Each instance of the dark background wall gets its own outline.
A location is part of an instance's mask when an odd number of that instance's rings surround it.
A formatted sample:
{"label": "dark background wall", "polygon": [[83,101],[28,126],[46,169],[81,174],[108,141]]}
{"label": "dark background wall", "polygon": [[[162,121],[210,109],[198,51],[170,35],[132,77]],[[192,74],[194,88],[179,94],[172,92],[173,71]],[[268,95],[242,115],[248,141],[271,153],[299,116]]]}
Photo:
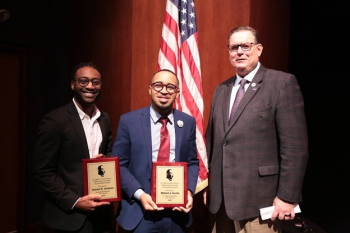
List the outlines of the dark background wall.
{"label": "dark background wall", "polygon": [[350,116],[348,109],[350,97],[348,89],[350,82],[348,73],[349,61],[349,50],[343,34],[347,29],[350,21],[349,14],[350,7],[348,1],[291,1],[290,54],[289,71],[295,74],[300,84],[305,100],[310,146],[309,145],[310,158],[307,173],[305,178],[303,194],[304,198],[302,205],[304,210],[312,216],[330,232],[349,232],[350,215],[348,210],[350,206],[348,185],[350,176],[350,153],[348,149],[350,140],[349,134],[350,126],[349,120]]}
{"label": "dark background wall", "polygon": [[[2,113],[15,109],[20,112],[19,132],[15,132],[22,143],[9,146],[1,143],[1,147],[20,146],[23,150],[18,157],[19,179],[11,181],[10,188],[18,197],[18,211],[11,214],[19,218],[15,224],[20,232],[37,232],[43,193],[31,178],[36,131],[40,118],[49,111],[71,100],[69,85],[71,67],[79,61],[94,61],[103,69],[103,81],[107,84],[98,103],[99,108],[110,113],[115,132],[120,114],[149,104],[147,89],[149,78],[155,70],[166,0],[134,1],[127,0],[103,2],[97,0],[53,1],[40,0],[28,1],[0,0],[0,9],[8,9],[11,14],[9,20],[0,23],[0,51],[20,51],[22,62],[20,62],[19,91],[13,92],[13,86],[3,86],[3,102],[15,99],[13,94],[20,95],[20,99]],[[304,96],[310,143],[310,158],[303,191],[302,213],[329,231],[342,229],[349,219],[349,193],[347,185],[350,176],[348,147],[349,139],[349,114],[347,108],[349,100],[348,94],[349,80],[346,73],[349,61],[348,57],[347,26],[350,7],[346,1],[330,1],[323,3],[318,1],[258,0],[243,1],[233,0],[206,0],[205,5],[199,0],[196,5],[205,107],[204,117],[206,123],[212,94],[216,85],[234,73],[228,61],[226,45],[228,32],[234,27],[240,24],[248,24],[258,29],[265,49],[261,60],[265,66],[290,72],[297,76]],[[0,66],[0,77],[6,79],[6,67]],[[2,211],[0,219],[6,219],[6,213]],[[8,151],[1,150],[1,156],[5,157]],[[0,233],[10,231],[2,229],[0,223]],[[2,137],[6,137],[6,131],[2,131]],[[198,219],[200,225],[206,219]]]}

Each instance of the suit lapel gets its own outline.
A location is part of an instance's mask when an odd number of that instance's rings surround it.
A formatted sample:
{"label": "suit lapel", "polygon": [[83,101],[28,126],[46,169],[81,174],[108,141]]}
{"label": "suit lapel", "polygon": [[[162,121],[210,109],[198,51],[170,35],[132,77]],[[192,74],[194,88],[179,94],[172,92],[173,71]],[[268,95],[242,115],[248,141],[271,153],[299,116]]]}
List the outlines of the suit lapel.
{"label": "suit lapel", "polygon": [[175,108],[173,112],[174,118],[174,122],[173,122],[175,130],[175,161],[180,161],[180,150],[182,142],[182,135],[183,129],[179,127],[178,128],[177,122],[179,121],[183,121],[179,113]]}
{"label": "suit lapel", "polygon": [[103,152],[102,148],[107,148],[105,147],[105,143],[107,143],[108,139],[106,137],[106,135],[108,135],[106,126],[105,121],[102,115],[102,111],[100,116],[97,120],[99,124],[101,130],[102,136],[102,140],[101,144],[99,148],[99,154],[104,154],[104,150]]}
{"label": "suit lapel", "polygon": [[228,129],[229,113],[231,111],[230,106],[230,100],[233,86],[235,82],[236,78],[234,75],[226,86],[224,92],[224,96],[222,104],[223,114],[222,120],[223,118],[224,131],[225,133]]}
{"label": "suit lapel", "polygon": [[82,123],[77,110],[73,102],[73,101],[69,103],[68,113],[70,114],[69,118],[72,125],[72,127],[76,133],[77,137],[82,149],[83,158],[90,158],[89,154],[88,147],[84,130]]}
{"label": "suit lapel", "polygon": [[265,70],[265,68],[261,65],[259,69],[253,79],[245,93],[236,111],[231,123],[228,127],[228,130],[232,128],[233,124],[234,125],[238,118],[244,110],[252,98],[253,98],[260,88],[262,83],[263,77]]}
{"label": "suit lapel", "polygon": [[149,165],[150,170],[152,167],[152,137],[151,133],[150,116],[150,107],[146,107],[143,112],[142,110],[140,116],[141,128],[143,129],[141,129],[144,136],[145,143],[146,149],[145,155],[147,156],[147,160]]}

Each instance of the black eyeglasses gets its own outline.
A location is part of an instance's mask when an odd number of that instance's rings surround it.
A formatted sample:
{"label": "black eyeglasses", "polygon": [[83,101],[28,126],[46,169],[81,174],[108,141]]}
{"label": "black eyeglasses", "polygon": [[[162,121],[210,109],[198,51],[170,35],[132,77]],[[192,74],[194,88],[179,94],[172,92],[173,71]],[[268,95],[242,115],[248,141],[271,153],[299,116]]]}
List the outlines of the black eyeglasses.
{"label": "black eyeglasses", "polygon": [[253,45],[255,45],[258,43],[241,43],[243,44],[232,45],[228,45],[228,50],[231,52],[237,52],[239,48],[240,46],[243,51],[250,51]]}
{"label": "black eyeglasses", "polygon": [[77,78],[77,82],[78,82],[80,86],[84,87],[88,85],[89,83],[90,81],[94,87],[99,87],[101,84],[101,80],[96,78],[89,80],[91,79],[85,78]]}
{"label": "black eyeglasses", "polygon": [[178,87],[173,84],[168,84],[166,85],[160,82],[154,82],[156,83],[152,83],[151,85],[154,90],[158,92],[162,91],[164,87],[166,87],[166,91],[171,94],[175,93],[178,89]]}

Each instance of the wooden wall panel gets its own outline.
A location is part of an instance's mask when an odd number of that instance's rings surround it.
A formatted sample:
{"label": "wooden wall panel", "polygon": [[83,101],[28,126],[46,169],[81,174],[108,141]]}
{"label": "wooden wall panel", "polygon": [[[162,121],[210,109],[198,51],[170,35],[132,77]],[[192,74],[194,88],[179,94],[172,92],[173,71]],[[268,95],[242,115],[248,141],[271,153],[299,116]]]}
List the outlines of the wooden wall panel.
{"label": "wooden wall panel", "polygon": [[213,0],[205,1],[196,1],[195,3],[196,9],[199,40],[199,48],[202,76],[202,81],[204,104],[204,128],[206,128],[209,115],[211,100],[215,87],[220,83],[233,75],[234,71],[229,61],[229,57],[227,47],[229,31],[238,25],[249,24],[250,14],[250,1],[229,0],[217,1]]}
{"label": "wooden wall panel", "polygon": [[150,105],[150,97],[148,91],[148,85],[149,87],[151,77],[156,70],[157,61],[161,38],[161,33],[165,12],[165,5],[166,1],[152,0],[146,1],[133,1],[132,14],[132,38],[131,36],[132,44],[132,62],[131,60],[132,67],[130,76],[131,80],[131,106],[130,110],[133,110]]}
{"label": "wooden wall panel", "polygon": [[263,1],[257,0],[251,0],[251,16],[250,25],[255,28],[258,29],[260,40],[264,47],[261,59],[262,64],[266,67],[285,71],[286,72],[288,71],[289,51],[290,9],[290,0],[282,0],[284,1],[276,0]]}
{"label": "wooden wall panel", "polygon": [[[138,92],[140,88],[132,89],[131,75],[132,65],[132,14],[132,1],[108,1],[108,3],[96,0],[90,1],[79,0],[70,2],[71,6],[71,44],[70,49],[72,55],[70,61],[71,67],[81,61],[92,61],[102,69],[102,79],[103,83],[101,96],[97,103],[98,107],[102,110],[108,112],[111,118],[112,129],[115,133],[120,115],[130,110],[134,92]],[[139,46],[141,52],[146,53],[145,47],[140,42]]]}
{"label": "wooden wall panel", "polygon": [[[155,71],[160,44],[162,25],[164,18],[166,1],[153,0],[145,1],[120,1],[107,4],[102,4],[96,0],[87,4],[76,1],[72,2],[73,8],[72,45],[73,57],[72,61],[76,62],[86,59],[92,60],[102,67],[104,72],[103,77],[104,84],[103,93],[98,103],[100,108],[109,112],[113,121],[113,129],[116,129],[119,117],[122,113],[149,105],[148,87],[150,78]],[[196,0],[196,10],[199,39],[199,51],[201,62],[202,81],[204,100],[204,127],[206,128],[212,96],[216,85],[233,75],[234,71],[228,60],[227,43],[227,37],[230,30],[239,25],[251,25],[259,31],[264,47],[262,58],[263,65],[273,68],[287,70],[289,34],[289,0],[276,0],[270,1],[252,0],[248,1],[230,0],[219,1],[211,0],[202,1]]]}

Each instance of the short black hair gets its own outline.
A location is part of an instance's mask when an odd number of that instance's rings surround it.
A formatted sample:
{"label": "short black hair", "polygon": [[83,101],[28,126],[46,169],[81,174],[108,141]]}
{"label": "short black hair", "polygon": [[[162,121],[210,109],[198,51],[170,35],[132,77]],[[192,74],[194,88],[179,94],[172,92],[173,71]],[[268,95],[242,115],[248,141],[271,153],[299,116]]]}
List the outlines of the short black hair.
{"label": "short black hair", "polygon": [[157,70],[152,76],[151,81],[151,83],[153,79],[156,74],[160,72],[165,71],[172,73],[176,78],[179,84],[179,80],[175,72],[169,69],[159,69],[161,70]]}
{"label": "short black hair", "polygon": [[90,67],[98,71],[101,75],[102,76],[100,68],[96,66],[93,62],[80,62],[80,63],[73,67],[72,72],[72,80],[76,79],[75,78],[75,75],[77,71],[81,68],[86,67]]}

